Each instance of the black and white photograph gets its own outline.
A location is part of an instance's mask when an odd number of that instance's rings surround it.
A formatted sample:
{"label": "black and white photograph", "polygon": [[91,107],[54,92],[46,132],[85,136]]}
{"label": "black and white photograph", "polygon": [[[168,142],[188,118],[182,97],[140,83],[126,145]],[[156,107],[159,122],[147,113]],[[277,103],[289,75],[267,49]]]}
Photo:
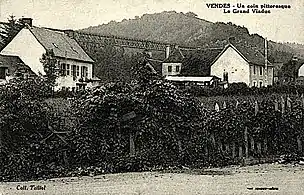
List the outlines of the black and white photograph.
{"label": "black and white photograph", "polygon": [[257,195],[261,194],[292,195],[304,195],[304,0],[99,0],[0,0],[0,195],[210,195]]}

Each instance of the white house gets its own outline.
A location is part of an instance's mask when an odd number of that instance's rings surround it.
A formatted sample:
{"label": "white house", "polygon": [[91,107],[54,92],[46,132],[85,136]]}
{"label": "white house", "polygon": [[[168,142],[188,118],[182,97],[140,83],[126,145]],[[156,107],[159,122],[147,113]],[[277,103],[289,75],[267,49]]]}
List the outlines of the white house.
{"label": "white house", "polygon": [[247,84],[248,86],[253,87],[253,86],[260,87],[274,84],[273,83],[273,67],[267,60],[267,65],[265,65],[265,59],[264,55],[250,47],[242,47],[238,46],[238,48],[232,44],[228,44],[218,56],[214,60],[211,64],[211,74],[220,78],[224,81],[228,81],[228,83],[243,82]]}
{"label": "white house", "polygon": [[179,75],[181,70],[182,62],[185,56],[183,54],[181,50],[177,47],[176,47],[173,52],[169,55],[167,57],[163,62],[162,65],[162,76],[170,76]]}
{"label": "white house", "polygon": [[35,74],[45,74],[43,66],[40,60],[43,54],[50,50],[54,53],[54,57],[57,61],[57,65],[60,70],[60,75],[57,79],[57,83],[56,90],[64,88],[74,89],[92,85],[89,81],[94,81],[93,76],[93,61],[79,45],[75,40],[69,37],[61,31],[51,29],[32,26],[30,21],[12,40],[1,52],[1,54],[18,56],[26,65],[28,65]]}
{"label": "white house", "polygon": [[[224,48],[214,48],[200,49],[189,51],[176,50],[172,55],[165,59],[162,65],[162,75],[165,76],[177,76],[175,75],[192,77],[194,76],[199,77],[214,76],[224,82],[222,83],[237,83],[242,82],[251,87],[255,86],[260,87],[268,85],[273,85],[273,66],[267,59],[267,63],[263,54],[251,47],[229,44]],[[175,68],[178,67],[178,72]],[[174,78],[178,80],[178,77]]]}

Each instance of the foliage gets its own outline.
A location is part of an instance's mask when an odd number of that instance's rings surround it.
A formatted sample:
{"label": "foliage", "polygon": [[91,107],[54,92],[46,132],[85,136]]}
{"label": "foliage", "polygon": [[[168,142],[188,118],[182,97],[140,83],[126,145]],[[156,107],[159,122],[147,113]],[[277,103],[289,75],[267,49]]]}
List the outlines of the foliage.
{"label": "foliage", "polygon": [[2,25],[0,28],[0,49],[3,49],[15,36],[21,30],[23,26],[19,21],[15,19],[15,16],[11,15],[10,17],[9,15],[8,22],[6,23],[2,23]]}
{"label": "foliage", "polygon": [[56,170],[55,167],[61,163],[62,163],[62,157],[58,156],[63,145],[62,141],[57,136],[50,136],[52,132],[50,128],[59,129],[56,125],[57,118],[54,113],[50,112],[50,107],[44,102],[45,98],[49,97],[48,88],[40,77],[25,80],[18,79],[10,81],[7,85],[0,86],[0,101],[1,105],[0,110],[1,115],[0,120],[0,125],[1,133],[0,140],[1,146],[0,148],[1,156],[0,160],[2,165],[0,169],[1,180],[24,180],[51,175],[52,172]]}
{"label": "foliage", "polygon": [[223,96],[236,96],[257,95],[266,95],[270,96],[273,94],[303,94],[304,92],[304,85],[297,84],[296,82],[291,82],[287,84],[281,84],[270,86],[258,88],[256,87],[249,87],[244,83],[232,83],[228,85],[228,88],[217,87],[213,88],[202,86],[195,85],[189,86],[182,90],[193,95],[196,97],[202,97]]}
{"label": "foliage", "polygon": [[54,57],[54,55],[53,51],[47,51],[47,52],[43,54],[41,59],[40,60],[43,66],[45,74],[44,77],[46,78],[45,80],[46,84],[48,84],[53,90],[56,85],[56,79],[58,78],[59,74],[59,67],[57,67],[57,61]]}
{"label": "foliage", "polygon": [[[177,90],[174,86],[164,82],[155,80],[143,85],[118,83],[108,84],[89,92],[77,102],[78,109],[78,116],[82,116],[83,120],[80,123],[79,129],[75,133],[74,143],[77,150],[75,154],[79,164],[96,163],[104,161],[109,162],[115,162],[114,158],[128,157],[129,152],[128,145],[130,133],[135,135],[135,142],[137,159],[146,159],[142,162],[148,162],[153,165],[162,164],[172,164],[179,160],[179,153],[178,140],[182,141],[186,147],[189,140],[183,136],[187,134],[191,134],[192,130],[199,127],[200,110],[194,100]],[[136,112],[136,117],[124,122],[125,115],[132,112]]]}

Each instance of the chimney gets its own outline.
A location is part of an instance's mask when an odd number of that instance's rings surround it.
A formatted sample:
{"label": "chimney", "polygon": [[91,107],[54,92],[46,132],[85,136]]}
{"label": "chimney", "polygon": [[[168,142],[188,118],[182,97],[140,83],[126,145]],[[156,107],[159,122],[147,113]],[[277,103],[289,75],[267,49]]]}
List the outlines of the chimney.
{"label": "chimney", "polygon": [[24,25],[29,25],[27,26],[32,27],[32,23],[33,19],[31,18],[25,18],[23,17],[19,19],[20,23]]}
{"label": "chimney", "polygon": [[166,48],[166,58],[168,58],[170,54],[170,45],[167,45]]}
{"label": "chimney", "polygon": [[265,77],[265,85],[267,88],[268,82],[268,74],[267,76],[268,72],[268,45],[267,36],[264,41],[265,41],[265,47],[264,45],[265,49],[265,69],[264,73]]}
{"label": "chimney", "polygon": [[234,37],[229,37],[228,42],[230,44],[235,44],[236,42],[236,38]]}
{"label": "chimney", "polygon": [[75,35],[75,32],[71,29],[67,29],[69,30],[64,30],[64,33],[69,37],[73,39],[74,39]]}

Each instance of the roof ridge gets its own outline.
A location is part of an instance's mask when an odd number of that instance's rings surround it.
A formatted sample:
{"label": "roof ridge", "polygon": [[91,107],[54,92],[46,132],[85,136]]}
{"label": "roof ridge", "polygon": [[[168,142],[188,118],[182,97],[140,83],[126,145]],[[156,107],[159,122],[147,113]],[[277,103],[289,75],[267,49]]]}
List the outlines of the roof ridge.
{"label": "roof ridge", "polygon": [[56,29],[52,29],[43,27],[32,26],[34,27],[28,27],[28,28],[36,39],[45,49],[45,50],[49,50],[51,49],[53,50],[56,57],[64,58],[83,61],[88,62],[94,62],[94,61],[84,50],[79,44],[76,40],[71,38],[62,31],[57,31]]}

